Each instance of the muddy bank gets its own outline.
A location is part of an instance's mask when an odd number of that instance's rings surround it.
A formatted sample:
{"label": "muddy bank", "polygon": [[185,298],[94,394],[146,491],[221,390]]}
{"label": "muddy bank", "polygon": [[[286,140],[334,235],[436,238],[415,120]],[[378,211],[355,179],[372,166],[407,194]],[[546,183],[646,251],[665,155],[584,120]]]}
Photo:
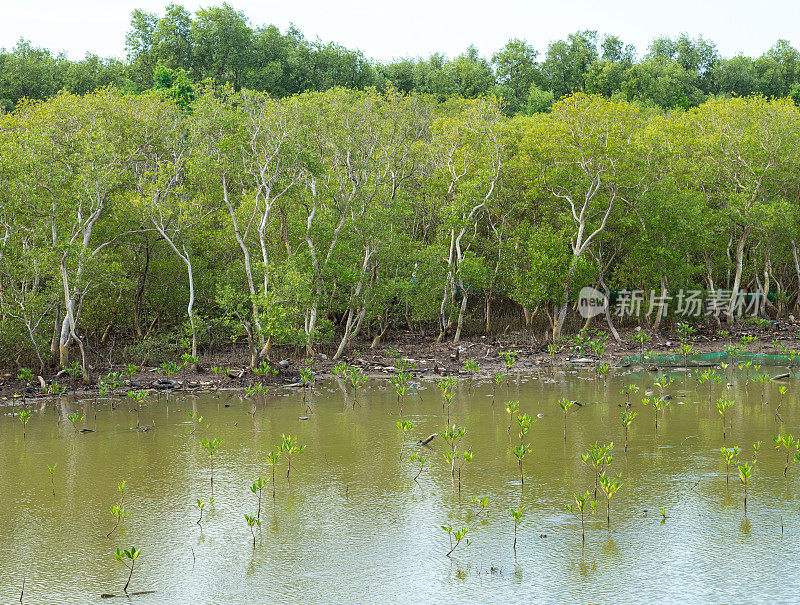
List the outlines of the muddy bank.
{"label": "muddy bank", "polygon": [[[397,332],[373,350],[366,341],[336,362],[322,352],[310,360],[317,378],[329,377],[337,363],[344,362],[361,367],[367,376],[378,377],[394,374],[399,358],[418,361],[413,373],[419,376],[465,375],[464,362],[472,358],[479,363],[478,375],[486,377],[506,369],[500,351],[514,351],[518,354],[514,370],[524,371],[543,366],[570,364],[579,360],[588,364],[608,363],[613,366],[625,358],[639,354],[642,348],[635,338],[639,330],[620,330],[621,343],[607,337],[599,355],[591,342],[567,339],[554,346],[539,335],[516,333],[490,339],[483,337],[454,344],[450,342],[438,343],[409,332]],[[26,379],[19,379],[19,371],[3,371],[0,375],[0,401],[53,396],[61,389],[74,394],[99,394],[102,381],[111,371],[120,374],[118,383],[109,394],[122,395],[131,390],[191,392],[224,389],[244,389],[258,382],[273,388],[300,387],[300,368],[308,364],[307,357],[281,359],[275,356],[267,373],[257,374],[246,367],[247,359],[217,354],[211,358],[201,357],[199,363],[167,376],[157,367],[141,367],[132,372],[132,367],[119,366],[91,369],[89,386],[63,372]],[[697,354],[724,352],[726,346],[742,344],[743,336],[752,340],[745,345],[748,352],[774,354],[800,349],[800,321],[787,320],[756,323],[743,323],[720,330],[698,330],[689,340]],[[646,349],[656,354],[675,354],[679,341],[674,332],[644,331],[649,340],[644,343]],[[595,337],[592,342],[597,343],[602,339]]]}

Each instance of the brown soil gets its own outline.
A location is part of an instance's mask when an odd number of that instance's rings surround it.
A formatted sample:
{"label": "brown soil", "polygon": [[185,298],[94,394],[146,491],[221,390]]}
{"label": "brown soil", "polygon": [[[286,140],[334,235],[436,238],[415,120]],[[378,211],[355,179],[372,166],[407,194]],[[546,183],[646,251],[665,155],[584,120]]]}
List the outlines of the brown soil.
{"label": "brown soil", "polygon": [[[395,332],[376,349],[369,349],[369,342],[360,343],[341,361],[360,366],[371,378],[393,374],[398,357],[405,357],[419,362],[414,371],[417,375],[432,376],[465,374],[463,364],[466,359],[473,358],[480,364],[480,375],[487,376],[505,369],[499,353],[502,349],[518,351],[515,369],[523,371],[533,367],[565,364],[580,356],[597,363],[601,361],[614,365],[623,359],[639,354],[639,347],[633,338],[636,330],[620,330],[621,344],[609,339],[601,359],[595,358],[587,348],[581,355],[570,341],[565,342],[561,351],[555,355],[549,354],[542,333],[537,340],[529,334],[514,333],[489,339],[462,340],[458,345],[448,342],[438,343],[410,332]],[[213,360],[202,359],[196,366],[169,377],[162,376],[154,367],[140,368],[139,372],[125,381],[115,394],[122,394],[135,389],[188,391],[223,389],[242,389],[257,381],[273,387],[299,387],[299,367],[305,363],[305,358],[286,360],[281,364],[277,355],[271,364],[278,374],[267,378],[256,376],[245,368],[246,360],[216,355]],[[697,353],[722,352],[727,344],[739,344],[743,335],[756,336],[758,340],[747,345],[747,351],[762,353],[781,353],[773,346],[796,350],[800,349],[800,321],[774,321],[765,326],[745,323],[728,328],[729,336],[721,336],[716,329],[696,332],[693,336],[692,343]],[[103,372],[92,372],[90,385],[86,386],[62,372],[25,382],[18,380],[11,371],[0,374],[0,402],[8,402],[23,395],[27,398],[50,396],[41,384],[49,385],[54,381],[66,387],[68,393],[97,393],[98,377],[110,371],[105,368]],[[646,345],[647,349],[660,354],[674,353],[678,343],[675,333],[647,332],[652,338]],[[337,363],[320,353],[313,361],[317,377],[328,377]],[[208,369],[214,364],[229,370],[226,376],[218,376]]]}

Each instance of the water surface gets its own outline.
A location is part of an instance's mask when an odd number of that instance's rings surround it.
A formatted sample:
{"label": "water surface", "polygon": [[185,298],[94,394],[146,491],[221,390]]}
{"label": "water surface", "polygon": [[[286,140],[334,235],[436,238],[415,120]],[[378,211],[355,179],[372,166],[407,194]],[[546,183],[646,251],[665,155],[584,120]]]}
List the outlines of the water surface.
{"label": "water surface", "polygon": [[[360,393],[355,408],[336,381],[318,383],[308,409],[299,390],[280,389],[268,395],[251,418],[251,403],[234,394],[151,396],[141,408],[142,423],[154,426],[147,432],[135,431],[136,413],[129,401],[92,401],[34,402],[26,438],[10,406],[0,419],[0,601],[14,602],[26,577],[25,603],[98,603],[100,593],[121,591],[128,573],[111,555],[118,546],[143,549],[130,589],[157,591],[133,598],[136,603],[242,603],[553,602],[598,603],[670,601],[796,602],[800,581],[795,565],[800,555],[799,464],[783,477],[784,454],[773,448],[772,437],[779,431],[798,434],[800,381],[793,375],[777,421],[778,382],[767,385],[763,406],[760,386],[730,375],[711,394],[734,399],[726,445],[739,445],[749,461],[754,440],[764,441],[749,494],[747,519],[742,509],[743,491],[734,472],[726,487],[721,419],[706,390],[676,371],[669,392],[674,398],[655,432],[653,410],[638,403],[652,387],[653,374],[632,372],[597,381],[587,370],[550,370],[514,377],[508,390],[485,383],[458,386],[450,414],[452,422],[468,429],[462,445],[474,451],[474,461],[464,468],[461,495],[442,456],[445,444],[438,438],[426,449],[414,441],[444,428],[446,417],[436,385],[424,380],[406,399],[403,417],[415,426],[402,452],[396,398],[388,382],[372,381]],[[580,523],[565,508],[574,493],[593,487],[594,473],[578,459],[594,441],[615,443],[611,473],[621,473],[624,486],[612,499],[611,528],[606,527],[604,497],[588,524],[586,548],[581,550]],[[284,433],[294,434],[307,450],[294,458],[289,482],[281,461],[274,496],[265,489],[255,551],[243,514],[256,514],[257,499],[248,488],[256,476],[272,479],[267,455]],[[519,440],[504,407],[506,399],[519,400],[522,412],[541,416],[527,437],[534,451],[526,458],[523,490],[512,448]],[[197,438],[222,438],[222,447],[215,460],[215,502],[206,506],[201,534],[195,500],[209,496],[211,466]],[[638,385],[627,455],[620,418],[624,384]],[[470,526],[471,544],[446,557],[448,538],[440,525]],[[117,482],[125,479],[128,516],[114,535],[106,537],[114,522],[108,508],[118,501]],[[510,507],[526,506],[515,561]],[[564,443],[562,414],[555,401],[562,395],[587,405],[570,409]],[[413,482],[418,467],[407,458],[414,452],[426,452],[434,465]],[[65,416],[79,410],[94,433],[78,433]],[[472,496],[490,499],[487,514],[476,520]],[[197,428],[188,413],[202,415],[209,426]],[[56,464],[53,497],[48,465]],[[661,523],[662,506],[669,517]]]}

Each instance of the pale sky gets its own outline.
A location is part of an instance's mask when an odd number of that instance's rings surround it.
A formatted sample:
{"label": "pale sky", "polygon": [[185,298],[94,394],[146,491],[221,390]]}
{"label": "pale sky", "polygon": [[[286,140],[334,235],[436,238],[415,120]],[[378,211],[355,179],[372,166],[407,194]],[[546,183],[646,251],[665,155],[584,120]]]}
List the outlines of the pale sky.
{"label": "pale sky", "polygon": [[[684,32],[714,41],[724,57],[742,53],[753,57],[762,54],[780,37],[799,45],[800,2],[793,0],[674,0],[650,5],[644,0],[550,0],[546,2],[509,0],[406,0],[389,2],[378,0],[231,0],[231,4],[250,18],[252,25],[276,24],[283,32],[293,21],[308,38],[337,42],[347,47],[361,49],[368,57],[383,60],[399,57],[425,56],[438,51],[455,57],[473,43],[487,58],[512,37],[523,38],[543,53],[549,43],[581,28],[619,35],[627,43],[634,43],[641,55],[654,37]],[[161,14],[167,2],[156,0],[0,0],[0,47],[11,48],[21,36],[37,45],[66,52],[70,58],[80,58],[87,50],[103,56],[124,57],[124,38],[132,9],[139,8]],[[222,0],[206,2],[187,1],[182,4],[192,12],[201,6],[222,4]]]}

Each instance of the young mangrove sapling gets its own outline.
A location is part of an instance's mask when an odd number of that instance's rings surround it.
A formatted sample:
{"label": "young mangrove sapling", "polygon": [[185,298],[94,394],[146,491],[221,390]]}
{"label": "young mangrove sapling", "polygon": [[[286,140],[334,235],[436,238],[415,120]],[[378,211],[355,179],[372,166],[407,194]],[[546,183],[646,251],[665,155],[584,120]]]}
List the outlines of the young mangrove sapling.
{"label": "young mangrove sapling", "polygon": [[564,414],[564,425],[563,430],[564,442],[567,438],[567,415],[568,411],[574,404],[574,402],[566,398],[562,397],[557,402],[559,406],[562,410]]}
{"label": "young mangrove sapling", "polygon": [[615,493],[622,487],[621,476],[618,472],[613,479],[608,477],[602,472],[599,477],[600,486],[607,498],[607,524],[610,531],[610,502]]}
{"label": "young mangrove sapling", "polygon": [[518,528],[522,521],[525,515],[524,507],[521,506],[517,509],[512,508],[510,511],[510,514],[514,522],[514,530],[513,551],[516,560],[517,552],[517,534]]}
{"label": "young mangrove sapling", "polygon": [[129,585],[131,581],[132,575],[134,570],[135,562],[141,553],[141,549],[136,550],[136,547],[132,547],[128,550],[121,550],[119,547],[114,554],[115,559],[125,565],[129,570],[129,575],[124,588],[125,595],[127,594]]}
{"label": "young mangrove sapling", "polygon": [[593,512],[597,504],[597,500],[590,498],[592,492],[588,491],[584,494],[576,493],[573,496],[575,503],[567,505],[567,510],[577,515],[580,520],[582,532],[582,546],[585,546],[585,519],[587,512],[587,506],[589,507],[589,511]]}
{"label": "young mangrove sapling", "polygon": [[211,495],[213,498],[214,488],[214,456],[221,446],[221,439],[217,437],[211,440],[203,438],[199,440],[203,448],[209,456],[210,462],[210,479]]}

